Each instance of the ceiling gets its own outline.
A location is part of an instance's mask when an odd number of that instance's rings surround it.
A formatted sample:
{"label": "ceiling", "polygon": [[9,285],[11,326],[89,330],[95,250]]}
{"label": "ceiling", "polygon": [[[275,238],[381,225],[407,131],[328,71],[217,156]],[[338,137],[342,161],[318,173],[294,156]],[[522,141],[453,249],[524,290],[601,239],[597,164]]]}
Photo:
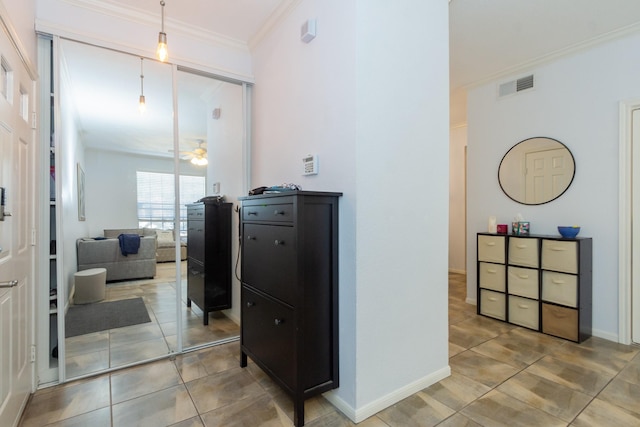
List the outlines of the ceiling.
{"label": "ceiling", "polygon": [[[452,97],[465,97],[466,89],[475,85],[531,68],[540,63],[628,32],[640,30],[640,0],[451,0],[449,4],[450,16],[450,86]],[[143,127],[146,137],[142,137],[136,126],[140,124],[139,113],[133,111],[140,87],[140,58],[122,54],[122,61],[115,59],[115,53],[106,53],[103,49],[98,56],[85,46],[66,47],[65,57],[78,101],[76,108],[82,131],[102,142],[127,140],[129,148],[137,146],[144,152],[145,143],[160,138],[172,138],[170,113],[171,101],[156,93],[155,89],[167,88],[166,65],[145,60],[144,90],[148,105],[163,105],[163,111],[157,112],[159,121],[154,120],[154,112],[147,111],[147,122]],[[179,0],[166,0],[165,19],[173,25],[183,25],[195,30],[199,28],[242,43],[251,44],[252,40],[272,17],[296,0]],[[103,3],[132,9],[136,12],[159,17],[160,9],[159,0],[137,0],[134,7],[129,0],[94,0]],[[192,140],[205,137],[203,128],[193,119],[193,123],[181,122],[181,135]],[[100,104],[104,107],[105,99],[116,98],[121,91],[123,107],[111,107],[106,111],[100,109]],[[120,64],[113,76],[104,70],[116,64]],[[198,96],[200,81],[193,84],[194,96]],[[184,88],[188,91],[188,81],[184,80]],[[118,83],[110,84],[112,76]],[[186,103],[181,110],[188,108]]]}

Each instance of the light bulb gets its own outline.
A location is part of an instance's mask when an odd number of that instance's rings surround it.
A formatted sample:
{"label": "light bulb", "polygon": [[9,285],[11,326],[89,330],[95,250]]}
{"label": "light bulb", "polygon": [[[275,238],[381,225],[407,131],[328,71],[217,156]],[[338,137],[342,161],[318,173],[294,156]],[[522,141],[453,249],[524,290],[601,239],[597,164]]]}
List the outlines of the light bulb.
{"label": "light bulb", "polygon": [[144,113],[146,110],[146,104],[144,95],[140,95],[139,102],[139,109],[140,113]]}
{"label": "light bulb", "polygon": [[159,33],[158,41],[157,52],[156,50],[157,58],[162,62],[166,62],[168,58],[167,40],[166,33],[162,32]]}

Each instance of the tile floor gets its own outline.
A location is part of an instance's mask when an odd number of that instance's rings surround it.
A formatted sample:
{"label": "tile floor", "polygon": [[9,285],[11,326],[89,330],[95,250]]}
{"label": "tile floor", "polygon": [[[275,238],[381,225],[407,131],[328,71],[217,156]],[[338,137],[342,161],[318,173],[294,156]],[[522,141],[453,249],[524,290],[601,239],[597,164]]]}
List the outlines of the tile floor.
{"label": "tile floor", "polygon": [[[451,376],[403,400],[359,424],[363,427],[428,426],[640,426],[640,347],[621,345],[593,337],[580,345],[475,315],[475,307],[465,303],[465,276],[451,273],[449,284],[450,358]],[[236,342],[178,356],[173,360],[165,360],[40,390],[32,397],[23,417],[21,426],[199,426],[291,426],[292,403],[253,363],[246,369],[239,368],[239,348]],[[307,427],[330,426],[354,426],[320,395],[305,402]]]}
{"label": "tile floor", "polygon": [[[66,342],[66,374],[68,378],[75,378],[142,361],[164,356],[177,348],[176,336],[175,295],[175,263],[157,263],[157,275],[152,279],[107,283],[105,302],[142,296],[148,311],[151,322],[67,338]],[[203,313],[194,303],[190,308],[186,307],[186,261],[182,261],[183,290],[181,315],[183,322],[183,346],[186,348],[225,339],[239,335],[239,328],[237,324],[219,312],[210,313],[209,325],[203,325]]]}

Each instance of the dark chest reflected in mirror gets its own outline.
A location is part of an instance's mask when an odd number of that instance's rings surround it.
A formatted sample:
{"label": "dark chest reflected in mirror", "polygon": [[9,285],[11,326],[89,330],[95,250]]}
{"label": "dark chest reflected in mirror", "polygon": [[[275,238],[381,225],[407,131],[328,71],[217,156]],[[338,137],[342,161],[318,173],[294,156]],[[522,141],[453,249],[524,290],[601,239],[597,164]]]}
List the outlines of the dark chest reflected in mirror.
{"label": "dark chest reflected in mirror", "polygon": [[537,137],[524,140],[514,145],[504,156],[499,166],[498,177],[501,188],[508,197],[519,203],[529,205],[537,205],[547,203],[561,196],[569,187],[575,175],[575,164],[573,156],[569,149],[562,143],[554,139],[546,137]]}

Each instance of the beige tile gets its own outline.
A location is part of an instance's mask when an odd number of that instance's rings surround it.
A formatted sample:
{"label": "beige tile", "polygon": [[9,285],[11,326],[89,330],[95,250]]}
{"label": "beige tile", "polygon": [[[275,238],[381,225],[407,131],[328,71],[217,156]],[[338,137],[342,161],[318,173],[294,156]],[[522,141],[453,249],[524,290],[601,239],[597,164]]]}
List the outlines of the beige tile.
{"label": "beige tile", "polygon": [[84,427],[88,426],[95,427],[111,427],[111,410],[109,406],[104,408],[98,409],[90,412],[49,424],[47,424],[47,427]]}
{"label": "beige tile", "polygon": [[450,359],[450,365],[452,372],[463,375],[475,381],[490,387],[494,387],[510,377],[516,374],[519,370],[510,365],[475,352],[471,349],[457,355]]}
{"label": "beige tile", "polygon": [[640,385],[628,382],[624,376],[620,375],[608,384],[602,392],[598,395],[598,399],[613,404],[640,415]]}
{"label": "beige tile", "polygon": [[169,348],[164,338],[160,337],[152,340],[140,340],[134,344],[128,344],[111,347],[110,355],[111,365],[113,367],[123,366],[131,363],[140,362],[152,359],[158,357],[166,356],[169,352]]}
{"label": "beige tile", "polygon": [[565,427],[567,423],[540,410],[526,404],[501,392],[493,390],[465,408],[461,412],[464,416],[483,426],[526,427]]}
{"label": "beige tile", "polygon": [[563,420],[570,423],[591,401],[592,397],[564,386],[525,372],[521,372],[496,388],[498,390],[531,406]]}
{"label": "beige tile", "polygon": [[95,379],[85,380],[60,386],[47,393],[37,394],[33,396],[23,416],[22,427],[39,427],[52,422],[57,422],[110,406],[109,379],[106,375]]}
{"label": "beige tile", "polygon": [[533,374],[577,391],[593,396],[600,392],[612,378],[613,374],[608,370],[593,370],[581,363],[580,359],[574,358],[570,361],[559,359],[554,356],[546,356],[526,369],[526,372]]}
{"label": "beige tile", "polygon": [[167,426],[195,417],[197,412],[190,397],[184,385],[179,385],[163,390],[159,391],[113,405],[113,427],[128,427],[132,426],[145,427],[152,427]]}
{"label": "beige tile", "polygon": [[101,331],[93,333],[81,335],[65,339],[65,351],[67,357],[72,357],[77,355],[96,352],[109,349],[109,331]]}
{"label": "beige tile", "polygon": [[289,418],[275,405],[268,395],[263,395],[254,399],[245,399],[205,413],[202,417],[205,427],[232,426],[250,426],[273,427],[289,427],[293,425]]}
{"label": "beige tile", "polygon": [[408,397],[377,414],[377,417],[390,426],[399,426],[408,427],[413,426],[418,427],[434,426],[455,413],[455,411],[422,391]]}
{"label": "beige tile", "polygon": [[[335,408],[322,396],[316,396],[305,400],[304,405],[304,413],[305,423],[315,420],[335,411]],[[279,409],[291,420],[293,420],[294,414],[293,401],[292,397],[281,388],[276,386],[268,390],[268,394]]]}
{"label": "beige tile", "polygon": [[[356,425],[348,418],[339,412],[335,411],[309,422],[305,422],[305,427],[355,427]],[[389,425],[376,416],[372,416],[365,420],[358,423],[356,427],[389,427]]]}
{"label": "beige tile", "polygon": [[631,412],[620,407],[596,398],[585,409],[570,426],[575,427],[598,427],[603,426],[630,427],[640,425],[640,416],[636,413]]}
{"label": "beige tile", "polygon": [[205,426],[200,416],[197,416],[192,418],[173,424],[172,424],[168,427],[205,427]]}
{"label": "beige tile", "polygon": [[481,425],[466,417],[458,412],[445,420],[441,423],[436,426],[440,427],[482,427]]}
{"label": "beige tile", "polygon": [[67,355],[65,362],[67,378],[71,379],[82,376],[107,370],[110,366],[109,353],[109,349],[90,353],[79,354],[71,356]]}
{"label": "beige tile", "polygon": [[246,370],[239,368],[235,368],[220,373],[191,381],[186,384],[190,394],[199,412],[202,413],[210,411],[244,399],[254,399],[265,394],[264,390],[256,383]]}
{"label": "beige tile", "polygon": [[174,364],[168,360],[160,361],[133,368],[127,369],[111,374],[111,395],[113,404],[128,400],[178,385],[183,383]]}
{"label": "beige tile", "polygon": [[489,387],[457,373],[452,373],[452,375],[429,387],[423,390],[423,392],[449,407],[455,410],[459,410],[486,393],[492,389]]}

